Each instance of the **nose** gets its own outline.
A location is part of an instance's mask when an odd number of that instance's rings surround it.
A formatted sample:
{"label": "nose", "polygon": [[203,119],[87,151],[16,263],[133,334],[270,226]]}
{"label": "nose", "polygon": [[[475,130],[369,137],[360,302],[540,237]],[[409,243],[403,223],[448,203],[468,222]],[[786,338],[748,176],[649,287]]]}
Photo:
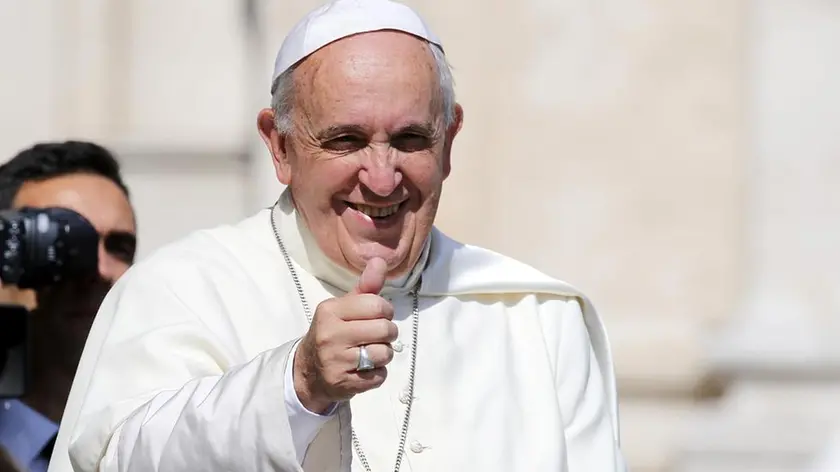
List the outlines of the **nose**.
{"label": "nose", "polygon": [[102,279],[113,284],[125,273],[129,265],[115,258],[106,251],[103,244],[100,243],[98,263],[98,271]]}
{"label": "nose", "polygon": [[384,151],[381,155],[372,157],[363,167],[359,173],[359,179],[361,183],[376,195],[382,197],[387,197],[394,193],[400,184],[402,179],[402,173]]}

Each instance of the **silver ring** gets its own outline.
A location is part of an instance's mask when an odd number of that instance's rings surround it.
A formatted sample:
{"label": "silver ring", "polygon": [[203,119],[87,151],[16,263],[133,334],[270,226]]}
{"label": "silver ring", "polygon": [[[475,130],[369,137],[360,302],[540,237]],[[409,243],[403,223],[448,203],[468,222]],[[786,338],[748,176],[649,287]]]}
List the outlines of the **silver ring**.
{"label": "silver ring", "polygon": [[359,357],[357,371],[369,371],[374,369],[375,365],[369,356],[366,347],[363,345],[359,347]]}

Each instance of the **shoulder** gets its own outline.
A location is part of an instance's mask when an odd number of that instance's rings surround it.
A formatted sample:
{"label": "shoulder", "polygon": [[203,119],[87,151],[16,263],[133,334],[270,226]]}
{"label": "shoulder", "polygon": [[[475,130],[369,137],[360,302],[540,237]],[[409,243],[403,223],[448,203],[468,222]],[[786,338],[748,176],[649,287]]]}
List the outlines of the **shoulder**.
{"label": "shoulder", "polygon": [[502,296],[519,295],[524,299],[535,299],[535,311],[540,315],[543,336],[547,346],[556,348],[555,362],[565,358],[561,351],[575,351],[582,356],[571,356],[577,359],[586,359],[590,353],[598,368],[580,371],[589,371],[603,380],[604,398],[611,415],[614,436],[617,442],[619,429],[616,386],[612,354],[605,326],[588,297],[574,286],[549,276],[524,263],[487,249],[458,242],[435,229],[432,235],[432,252],[429,265],[424,274],[422,290],[430,294],[462,296]]}
{"label": "shoulder", "polygon": [[578,298],[585,299],[585,294],[570,284],[550,276],[523,262],[488,249],[458,242],[435,228],[432,233],[431,255],[429,265],[424,273],[423,290],[429,294],[454,295],[511,294],[534,295],[542,300]]}
{"label": "shoulder", "polygon": [[549,276],[527,264],[487,249],[458,242],[434,229],[430,264],[425,272],[421,290],[429,295],[468,297],[480,296],[486,299],[517,297],[523,300],[533,300],[534,308],[539,314],[544,326],[544,333],[559,332],[563,323],[576,323],[581,334],[586,334],[606,375],[612,372],[612,363],[608,338],[604,324],[589,298],[574,286]]}
{"label": "shoulder", "polygon": [[[160,248],[130,268],[114,285],[101,304],[96,321],[118,339],[181,323],[191,326],[199,320],[217,333],[229,331],[232,310],[265,312],[262,306],[272,286],[276,286],[277,267],[269,245],[262,242],[261,222],[268,224],[268,215],[261,212],[234,225],[225,225],[193,232]],[[265,231],[270,235],[271,231],[269,225]]]}
{"label": "shoulder", "polygon": [[176,279],[187,273],[195,274],[235,273],[261,261],[265,263],[275,248],[270,238],[269,219],[269,210],[263,210],[235,224],[220,225],[212,228],[198,230],[161,247],[133,266],[126,275],[131,278],[148,274],[153,274],[169,279]]}
{"label": "shoulder", "polygon": [[278,276],[279,265],[275,263],[275,255],[272,251],[270,226],[267,212],[260,212],[253,216],[234,224],[195,231],[156,250],[130,268],[114,285],[103,303],[100,312],[125,310],[129,306],[141,307],[147,311],[155,307],[163,311],[180,310],[185,313],[206,310],[215,310],[234,300],[238,303],[243,299],[262,300],[262,295]]}

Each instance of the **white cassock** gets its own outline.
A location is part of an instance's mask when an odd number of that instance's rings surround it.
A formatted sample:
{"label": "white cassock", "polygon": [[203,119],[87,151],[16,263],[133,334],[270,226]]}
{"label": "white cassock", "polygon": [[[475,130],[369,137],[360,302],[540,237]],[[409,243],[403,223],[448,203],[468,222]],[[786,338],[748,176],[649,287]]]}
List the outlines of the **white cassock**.
{"label": "white cassock", "polygon": [[[401,470],[421,472],[470,471],[496,472],[527,471],[613,472],[625,470],[618,444],[617,402],[613,369],[604,328],[588,300],[575,289],[514,260],[480,248],[463,245],[434,230],[418,267],[402,280],[390,284],[381,294],[394,303],[403,350],[396,352],[383,386],[359,395],[325,419],[308,448],[307,422],[289,406],[286,381],[291,349],[308,328],[306,316],[270,225],[271,211],[267,209],[236,225],[199,231],[156,252],[126,273],[106,298],[94,323],[71,393],[50,469],[54,472],[76,471],[364,471],[351,445],[350,421],[373,471],[393,470],[406,406],[402,401],[408,380],[412,333],[410,288],[420,278],[419,321],[414,398]],[[313,310],[324,299],[341,295],[355,286],[358,277],[326,260],[284,194],[277,212],[278,231],[295,265],[306,298]]]}

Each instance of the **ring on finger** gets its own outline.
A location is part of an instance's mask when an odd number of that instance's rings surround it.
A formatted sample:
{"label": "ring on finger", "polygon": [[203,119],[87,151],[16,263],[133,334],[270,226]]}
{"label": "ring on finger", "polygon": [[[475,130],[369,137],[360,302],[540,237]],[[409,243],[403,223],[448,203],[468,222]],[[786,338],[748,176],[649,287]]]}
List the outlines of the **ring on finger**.
{"label": "ring on finger", "polygon": [[375,369],[375,365],[369,356],[366,346],[362,345],[363,346],[359,346],[359,355],[357,367],[357,371],[361,372],[368,371]]}

